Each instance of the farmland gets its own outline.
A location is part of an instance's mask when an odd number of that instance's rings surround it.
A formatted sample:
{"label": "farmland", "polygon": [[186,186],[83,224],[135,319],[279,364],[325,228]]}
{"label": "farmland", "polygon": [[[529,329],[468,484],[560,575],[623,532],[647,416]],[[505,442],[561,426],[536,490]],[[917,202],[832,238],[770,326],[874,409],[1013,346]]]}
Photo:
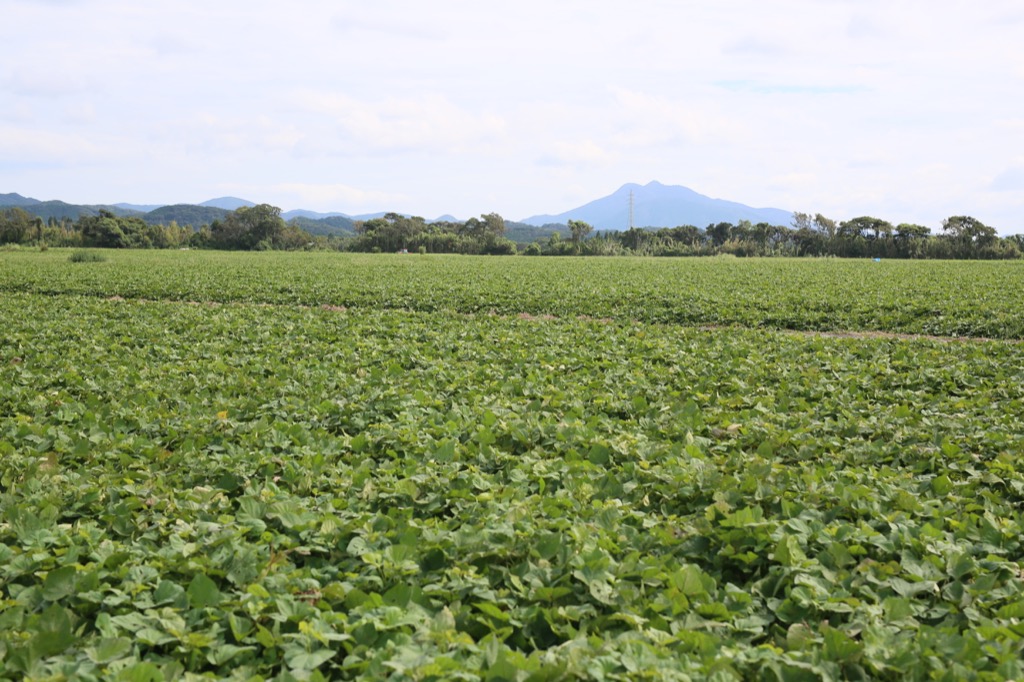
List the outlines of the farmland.
{"label": "farmland", "polygon": [[1024,265],[1015,263],[479,258],[318,254],[106,253],[106,262],[70,264],[67,251],[0,253],[0,678],[151,680],[203,674],[239,679],[381,678],[408,679],[1021,679],[1024,626],[1024,344]]}

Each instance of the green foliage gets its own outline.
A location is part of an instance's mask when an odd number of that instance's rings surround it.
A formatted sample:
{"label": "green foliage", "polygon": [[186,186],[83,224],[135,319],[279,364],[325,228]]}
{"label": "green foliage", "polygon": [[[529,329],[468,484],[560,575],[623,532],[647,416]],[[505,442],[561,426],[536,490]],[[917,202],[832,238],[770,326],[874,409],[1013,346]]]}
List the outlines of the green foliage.
{"label": "green foliage", "polygon": [[26,243],[32,238],[34,231],[38,231],[40,222],[19,206],[0,210],[0,244],[6,244],[11,243],[15,244]]}
{"label": "green foliage", "polygon": [[275,241],[280,241],[284,236],[287,226],[280,214],[280,209],[266,204],[262,204],[252,207],[242,207],[228,214],[223,221],[214,221],[211,225],[211,235],[212,245],[216,248],[231,250],[264,250],[272,247]]}
{"label": "green foliage", "polygon": [[176,247],[185,242],[191,233],[191,228],[180,228],[173,222],[165,226],[147,223],[139,217],[119,217],[108,211],[102,209],[97,216],[83,216],[76,225],[82,245],[109,248],[167,248]]}
{"label": "green foliage", "polygon": [[[684,278],[694,264],[644,260],[494,259],[113,251],[105,268],[74,270],[60,253],[3,253],[0,317],[0,679],[350,679],[1020,679],[1024,478],[1016,458],[1024,447],[1024,347],[1017,343],[855,338],[665,324],[659,299],[704,302],[702,292],[729,292],[716,306],[755,315],[762,277],[802,284],[759,318],[763,328],[798,318],[809,301],[831,302],[840,322],[861,278],[910,291],[934,277],[986,292],[989,318],[1005,314],[994,294],[1021,274],[1018,264],[906,263],[882,277],[874,264],[770,260],[767,272],[742,259],[709,260],[696,279]],[[619,311],[612,320],[589,319],[597,304]],[[506,315],[517,298],[536,315]]]}
{"label": "green foliage", "polygon": [[68,258],[69,262],[76,263],[101,262],[105,261],[106,257],[100,252],[89,250],[75,250]]}
{"label": "green foliage", "polygon": [[347,245],[348,250],[373,253],[388,252],[418,251],[422,249],[430,253],[447,253],[509,255],[516,254],[516,244],[504,237],[505,223],[500,215],[492,213],[469,219],[465,223],[449,222],[428,223],[421,217],[389,213],[384,216],[357,223],[355,227],[358,236]]}
{"label": "green foliage", "polygon": [[558,224],[549,224],[539,227],[511,221],[506,221],[506,225],[505,236],[518,244],[525,245],[536,242],[541,242],[547,240],[553,233],[559,233],[563,238],[569,236],[569,232],[566,225]]}
{"label": "green foliage", "polygon": [[582,241],[587,235],[591,233],[593,229],[591,225],[583,221],[577,220],[569,220],[567,224],[570,234],[571,239],[577,249],[578,250]]}
{"label": "green foliage", "polygon": [[872,330],[914,334],[1024,339],[1024,300],[1010,293],[1024,290],[1024,268],[1020,262],[955,262],[813,259],[663,259],[641,258],[592,259],[458,258],[419,259],[385,254],[296,253],[254,258],[243,254],[175,251],[107,252],[108,265],[94,271],[69,266],[67,251],[5,253],[0,271],[0,292],[25,291],[200,301],[276,303],[471,313],[491,310],[504,315],[581,315],[651,323],[759,327],[825,331]]}
{"label": "green foliage", "polygon": [[353,219],[343,216],[333,216],[317,219],[313,219],[299,216],[291,219],[289,223],[312,235],[332,235],[351,236],[355,234],[355,224]]}
{"label": "green foliage", "polygon": [[[34,218],[38,218],[43,222],[68,220],[73,221],[84,217],[97,216],[104,211],[119,217],[140,217],[146,214],[133,210],[107,205],[80,205],[70,204],[62,201],[53,200],[20,205]],[[10,207],[0,207],[5,209]]]}
{"label": "green foliage", "polygon": [[[839,223],[820,214],[795,213],[792,226],[720,222],[701,229],[691,224],[665,228],[632,228],[624,232],[607,231],[590,238],[592,227],[583,221],[537,227],[506,221],[494,212],[462,222],[444,221],[429,223],[421,217],[392,213],[360,223],[342,215],[316,220],[300,216],[285,224],[278,209],[265,204],[230,212],[221,209],[186,205],[166,206],[144,214],[111,207],[81,207],[55,215],[45,210],[49,202],[0,209],[0,243],[45,243],[60,246],[103,246],[111,248],[214,248],[228,250],[339,250],[378,253],[425,250],[429,253],[509,255],[517,253],[517,245],[545,241],[542,251],[545,255],[654,256],[705,256],[726,254],[741,257],[834,256],[852,258],[945,259],[1008,260],[1024,257],[1024,242],[1016,237],[999,238],[996,230],[969,216],[953,216],[943,221],[942,235],[933,235],[928,227],[903,223],[897,226],[878,218],[862,216]],[[39,207],[46,219],[31,214]]]}
{"label": "green foliage", "polygon": [[144,215],[144,219],[147,223],[163,225],[177,224],[191,226],[198,228],[203,225],[207,225],[218,220],[224,220],[230,211],[221,208],[182,204],[159,207]]}

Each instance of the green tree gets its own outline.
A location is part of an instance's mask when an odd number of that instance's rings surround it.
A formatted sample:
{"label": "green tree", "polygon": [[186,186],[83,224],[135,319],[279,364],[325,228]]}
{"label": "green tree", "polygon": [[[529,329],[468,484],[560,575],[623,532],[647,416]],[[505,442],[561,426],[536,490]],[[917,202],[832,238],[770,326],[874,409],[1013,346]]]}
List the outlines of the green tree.
{"label": "green tree", "polygon": [[901,223],[895,227],[895,236],[898,241],[910,241],[916,239],[920,239],[927,238],[931,232],[930,228],[921,225],[906,223]]}
{"label": "green tree", "polygon": [[0,243],[23,243],[29,241],[34,224],[32,216],[19,206],[0,211]]}
{"label": "green tree", "polygon": [[82,216],[78,222],[78,229],[81,233],[83,245],[107,248],[147,248],[153,246],[148,236],[149,226],[139,217],[118,217],[106,209],[101,209],[98,215],[92,216]]}
{"label": "green tree", "polygon": [[241,207],[227,215],[223,221],[215,221],[211,226],[211,236],[213,245],[217,248],[232,250],[251,250],[259,248],[276,248],[286,229],[286,224],[281,215],[281,209],[267,204],[261,204],[253,207]]}
{"label": "green tree", "polygon": [[997,231],[993,228],[970,216],[952,216],[942,221],[942,230],[946,235],[963,244],[972,244],[983,246],[993,243],[997,238]]}
{"label": "green tree", "polygon": [[734,231],[734,227],[731,223],[725,222],[718,222],[720,223],[710,225],[706,228],[706,232],[711,240],[713,245],[717,247],[728,241]]}
{"label": "green tree", "polygon": [[806,230],[810,230],[814,229],[814,219],[810,214],[801,212],[793,212],[792,227],[795,231]]}
{"label": "green tree", "polygon": [[481,215],[481,219],[483,223],[486,233],[493,236],[498,237],[504,236],[506,229],[506,223],[502,216],[497,213],[490,213]]}
{"label": "green tree", "polygon": [[699,228],[693,225],[681,225],[668,229],[668,234],[672,240],[690,246],[694,246],[700,243],[701,239],[701,232]]}
{"label": "green tree", "polygon": [[837,225],[836,221],[827,217],[820,213],[816,213],[813,218],[813,228],[825,236],[829,240],[834,239],[837,233]]}
{"label": "green tree", "polygon": [[592,226],[584,221],[570,219],[568,223],[571,239],[576,251],[579,252],[581,243],[593,230]]}

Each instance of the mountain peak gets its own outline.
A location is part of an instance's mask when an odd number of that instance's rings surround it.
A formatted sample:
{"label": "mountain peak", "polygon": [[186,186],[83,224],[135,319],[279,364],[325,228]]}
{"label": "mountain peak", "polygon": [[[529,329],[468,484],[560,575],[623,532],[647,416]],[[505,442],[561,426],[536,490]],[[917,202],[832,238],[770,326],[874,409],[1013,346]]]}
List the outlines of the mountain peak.
{"label": "mountain peak", "polygon": [[39,200],[23,196],[17,193],[12,193],[8,194],[0,194],[0,206],[29,206],[41,203]]}
{"label": "mountain peak", "polygon": [[255,203],[247,200],[234,197],[220,197],[203,202],[198,206],[219,208],[232,211],[242,207],[255,207]]}
{"label": "mountain peak", "polygon": [[[700,227],[719,222],[737,223],[743,219],[755,223],[763,222],[787,226],[792,220],[792,212],[773,208],[755,208],[735,202],[708,197],[682,185],[665,185],[657,181],[652,181],[643,186],[629,182],[612,194],[559,214],[533,216],[520,222],[536,226],[552,223],[567,223],[569,219],[582,220],[601,230],[624,230],[630,226],[630,213],[632,208],[632,225],[640,227],[672,227],[680,225],[694,225]],[[632,203],[628,198],[632,193]]]}

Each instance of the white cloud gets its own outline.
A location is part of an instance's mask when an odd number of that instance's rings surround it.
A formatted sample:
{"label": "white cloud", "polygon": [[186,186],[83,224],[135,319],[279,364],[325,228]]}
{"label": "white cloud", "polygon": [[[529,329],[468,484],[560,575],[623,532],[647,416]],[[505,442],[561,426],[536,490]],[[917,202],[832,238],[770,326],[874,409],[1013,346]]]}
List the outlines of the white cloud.
{"label": "white cloud", "polygon": [[82,135],[36,130],[22,126],[0,125],[0,156],[10,162],[26,163],[63,161],[69,163],[93,163],[101,159],[111,159],[117,153],[102,144],[89,139]]}
{"label": "white cloud", "polygon": [[145,127],[151,144],[168,146],[196,153],[215,153],[232,154],[242,159],[270,154],[288,154],[300,143],[304,135],[297,127],[262,114],[243,116],[236,113],[218,113],[202,112],[185,119],[174,119],[155,122]]}
{"label": "white cloud", "polygon": [[590,139],[577,142],[565,142],[559,141],[555,142],[551,151],[540,158],[538,162],[540,165],[559,166],[604,165],[610,163],[616,159],[614,155]]}
{"label": "white cloud", "polygon": [[1024,191],[1024,164],[1020,164],[1006,169],[999,173],[992,181],[989,188],[998,192],[1019,192]]}
{"label": "white cloud", "polygon": [[16,95],[27,97],[48,99],[75,95],[87,91],[89,87],[89,82],[83,75],[70,71],[48,69],[38,68],[20,69],[10,73],[0,81],[0,90]]}
{"label": "white cloud", "polygon": [[384,191],[366,190],[343,184],[323,184],[288,182],[264,188],[246,188],[258,194],[271,194],[293,199],[290,205],[318,207],[328,211],[331,207],[345,206],[352,212],[372,211],[384,206],[400,203],[409,200],[405,196]]}
{"label": "white cloud", "polygon": [[733,116],[723,110],[710,99],[696,99],[672,100],[667,97],[615,87],[613,93],[619,109],[613,112],[620,118],[622,132],[617,136],[622,144],[656,144],[680,138],[688,142],[709,143],[721,143],[732,142],[746,133],[745,127]]}
{"label": "white cloud", "polygon": [[71,103],[63,109],[63,117],[64,121],[70,124],[81,125],[86,125],[96,121],[97,115],[95,107],[91,102],[85,101]]}
{"label": "white cloud", "polygon": [[454,103],[444,96],[432,93],[416,97],[390,97],[376,100],[360,99],[343,94],[319,92],[302,92],[295,97],[296,101],[308,111],[324,117],[332,123],[342,142],[349,148],[364,151],[401,152],[454,152],[471,150],[502,137],[505,131],[505,121],[501,116],[485,111],[475,113]]}
{"label": "white cloud", "polygon": [[930,224],[951,213],[987,212],[986,223],[1011,226],[1020,210],[1012,188],[1024,146],[1024,53],[1019,0],[922,5],[912,2],[784,0],[777,2],[686,3],[640,0],[628,6],[609,0],[524,1],[499,8],[461,0],[417,4],[399,0],[358,3],[303,2],[294,7],[265,0],[182,1],[171,4],[100,0],[30,2],[6,2],[0,28],[0,190],[83,200],[203,200],[230,184],[286,209],[307,201],[316,210],[400,210],[420,214],[500,212],[512,217],[560,211],[634,181],[660,180],[746,203],[825,212],[837,218],[866,214]]}

